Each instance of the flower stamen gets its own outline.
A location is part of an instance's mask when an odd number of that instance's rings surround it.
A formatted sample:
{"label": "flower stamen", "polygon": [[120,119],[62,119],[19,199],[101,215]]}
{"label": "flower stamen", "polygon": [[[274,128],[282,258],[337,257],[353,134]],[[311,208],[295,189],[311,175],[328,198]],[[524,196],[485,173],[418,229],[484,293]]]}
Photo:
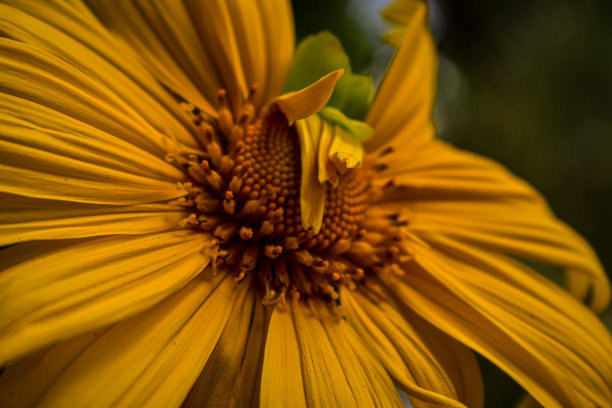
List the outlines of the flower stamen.
{"label": "flower stamen", "polygon": [[[191,185],[185,184],[186,196],[168,203],[173,208],[184,208],[190,213],[178,223],[182,227],[197,228],[211,234],[215,243],[207,250],[212,258],[211,267],[216,274],[220,267],[234,274],[233,279],[239,281],[254,273],[263,287],[263,304],[284,306],[286,299],[302,299],[317,317],[315,299],[325,299],[334,313],[339,313],[336,303],[340,285],[353,290],[359,285],[374,293],[377,287],[370,277],[401,274],[400,262],[411,257],[394,241],[399,229],[406,224],[404,215],[384,213],[365,218],[369,203],[394,186],[392,179],[384,186],[372,187],[369,182],[372,172],[382,171],[387,165],[381,162],[348,169],[338,176],[337,184],[326,183],[324,214],[320,230],[305,229],[301,220],[300,187],[302,174],[299,138],[295,126],[289,124],[285,116],[274,107],[263,109],[256,118],[253,100],[258,88],[254,84],[237,118],[230,112],[226,90],[218,91],[217,121],[206,120],[198,109],[187,103],[186,108],[198,130],[202,154],[176,151],[168,154],[166,159],[184,170],[191,180]],[[379,156],[389,154],[392,150],[386,149]]]}

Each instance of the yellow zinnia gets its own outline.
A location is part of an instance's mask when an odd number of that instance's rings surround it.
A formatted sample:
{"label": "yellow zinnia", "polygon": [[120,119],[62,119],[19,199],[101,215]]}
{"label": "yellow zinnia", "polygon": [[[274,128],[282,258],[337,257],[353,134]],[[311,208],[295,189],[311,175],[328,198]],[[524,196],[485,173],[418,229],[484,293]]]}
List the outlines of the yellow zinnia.
{"label": "yellow zinnia", "polygon": [[565,268],[572,292],[598,312],[608,305],[610,287],[595,254],[582,238],[556,219],[537,192],[495,163],[436,140],[432,117],[437,60],[422,1],[406,0],[393,3],[386,15],[400,28],[387,38],[399,48],[363,122],[347,117],[338,106],[354,101],[348,90],[343,102],[333,90],[344,71],[333,70],[303,89],[281,95],[292,59],[294,40],[291,6],[284,0],[234,1],[56,1],[44,2],[9,0],[0,5],[0,244],[5,245],[0,262],[0,363],[6,367],[0,379],[0,406],[257,406],[402,406],[396,387],[406,392],[415,406],[483,406],[482,380],[472,348],[506,371],[544,406],[609,406],[612,399],[612,338],[589,309],[526,266],[523,259]]}

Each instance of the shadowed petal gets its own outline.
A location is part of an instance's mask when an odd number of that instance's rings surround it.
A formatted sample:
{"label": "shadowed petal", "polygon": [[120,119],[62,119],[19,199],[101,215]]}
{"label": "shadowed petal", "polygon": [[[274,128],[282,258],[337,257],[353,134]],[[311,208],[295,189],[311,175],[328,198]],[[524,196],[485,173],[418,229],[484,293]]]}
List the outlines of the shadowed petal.
{"label": "shadowed petal", "polygon": [[351,407],[357,406],[356,396],[351,389],[339,358],[333,348],[320,320],[313,316],[306,306],[300,302],[296,302],[291,305],[291,309],[301,355],[301,363],[307,404],[314,406],[328,406]]}
{"label": "shadowed petal", "polygon": [[290,63],[294,45],[293,20],[289,2],[284,0],[236,2],[212,1],[204,3],[200,2],[140,1],[133,5],[123,2],[93,1],[93,7],[96,13],[111,30],[130,43],[159,80],[213,116],[217,91],[222,88],[227,89],[235,114],[239,111],[248,95],[250,85],[257,83],[261,90],[255,97],[255,104],[260,107],[279,93],[283,86]]}
{"label": "shadowed petal", "polygon": [[[365,297],[357,292],[343,291],[344,305],[349,321],[363,340],[370,348],[399,386],[413,398],[415,403],[420,402],[451,407],[465,407],[458,399],[455,386],[433,352],[423,338],[421,334],[417,332],[390,306],[381,302],[375,305]],[[480,374],[477,370],[470,375]]]}
{"label": "shadowed petal", "polygon": [[406,28],[398,48],[378,89],[365,121],[375,129],[375,136],[364,144],[367,151],[374,151],[391,142],[395,143],[403,149],[413,149],[430,141],[434,136],[435,132],[432,121],[437,65],[437,53],[427,20],[427,4],[422,0],[407,0],[399,3],[406,3],[410,6],[403,10],[402,23]]}
{"label": "shadowed petal", "polygon": [[51,200],[31,198],[0,193],[0,200],[3,204],[3,211],[0,215],[0,246],[34,240],[49,240],[79,238],[107,235],[122,234],[132,235],[158,232],[175,228],[186,215],[183,211],[171,210],[167,204],[151,204],[127,206],[97,205]]}
{"label": "shadowed petal", "polygon": [[86,241],[35,242],[17,245],[1,252],[4,260],[0,275],[0,362],[12,361],[30,352],[55,342],[117,321],[146,309],[179,289],[201,272],[208,263],[208,257],[201,252],[208,238],[204,234],[187,231],[178,231],[154,235],[136,236],[114,236]]}
{"label": "shadowed petal", "polygon": [[379,360],[367,349],[362,339],[358,334],[345,320],[333,315],[325,308],[321,306],[322,317],[321,321],[334,351],[338,357],[352,391],[359,406],[403,407],[401,399],[390,377]]}
{"label": "shadowed petal", "polygon": [[189,407],[210,407],[231,406],[239,392],[236,386],[245,354],[251,325],[251,318],[255,310],[255,303],[260,301],[254,297],[254,287],[251,281],[246,280],[239,284],[248,287],[242,303],[237,300],[227,321],[226,326],[199,377],[193,386],[183,405]]}
{"label": "shadowed petal", "polygon": [[414,156],[404,152],[391,155],[389,169],[379,173],[381,178],[378,183],[383,183],[389,178],[393,178],[396,187],[383,194],[381,206],[397,211],[407,211],[411,212],[410,230],[420,237],[436,234],[452,238],[463,243],[480,247],[495,252],[559,266],[569,271],[575,280],[580,279],[588,282],[578,294],[582,298],[588,289],[592,289],[591,306],[597,311],[605,310],[610,298],[610,289],[608,281],[594,252],[582,238],[563,223],[556,219],[541,196],[526,183],[513,176],[501,166],[489,160],[470,153],[461,151],[441,142],[435,142]]}
{"label": "shadowed petal", "polygon": [[414,244],[415,263],[407,269],[410,285],[390,282],[388,286],[403,302],[432,323],[493,361],[522,385],[545,406],[564,406],[605,405],[604,401],[609,401],[612,382],[612,337],[594,315],[564,292],[537,275],[526,275],[527,271],[513,265],[513,261],[504,262],[503,258],[483,252],[477,256],[467,247],[462,248],[461,261],[458,252],[450,256],[422,245]]}
{"label": "shadowed petal", "polygon": [[[151,309],[133,318],[123,321],[92,338],[71,340],[69,344],[79,341],[87,343],[76,356],[66,346],[63,355],[53,355],[54,348],[40,358],[38,367],[28,364],[37,374],[33,375],[27,370],[20,369],[19,364],[8,369],[0,381],[0,398],[17,401],[23,393],[38,388],[37,402],[42,405],[63,406],[140,406],[144,405],[177,406],[181,403],[209,357],[226,323],[234,302],[242,302],[246,290],[236,290],[231,278],[219,283],[219,277],[212,280],[195,279],[179,292]],[[38,376],[47,377],[47,382],[42,384],[34,379]],[[46,371],[55,371],[56,377],[45,376]],[[21,374],[20,381],[11,381],[14,377]]]}
{"label": "shadowed petal", "polygon": [[261,407],[278,407],[282,406],[305,407],[306,403],[300,358],[300,351],[292,316],[290,311],[282,311],[275,307],[272,314],[266,338],[266,345],[264,357],[262,376]]}
{"label": "shadowed petal", "polygon": [[[65,64],[78,70],[82,76],[106,89],[121,101],[121,105],[114,103],[113,107],[122,106],[120,115],[114,114],[109,117],[118,121],[126,115],[143,118],[147,126],[153,128],[160,132],[169,132],[183,143],[195,147],[195,140],[187,129],[194,129],[188,117],[172,95],[149,73],[146,67],[140,64],[127,45],[116,42],[86,6],[79,2],[26,2],[9,0],[10,5],[0,5],[0,29],[6,37],[25,43],[62,59]],[[87,105],[79,106],[78,99],[67,98],[65,103],[77,105],[64,106],[65,112],[87,109]],[[61,102],[61,95],[68,90],[45,97],[47,103],[38,102],[45,105]],[[69,76],[60,78],[76,85],[84,80],[75,80]],[[40,68],[49,68],[40,62],[34,65]],[[26,90],[22,92],[36,93],[36,90]],[[100,95],[99,91],[90,94]],[[56,76],[58,71],[51,70]],[[95,110],[103,107],[94,106]],[[98,112],[91,111],[92,116]]]}

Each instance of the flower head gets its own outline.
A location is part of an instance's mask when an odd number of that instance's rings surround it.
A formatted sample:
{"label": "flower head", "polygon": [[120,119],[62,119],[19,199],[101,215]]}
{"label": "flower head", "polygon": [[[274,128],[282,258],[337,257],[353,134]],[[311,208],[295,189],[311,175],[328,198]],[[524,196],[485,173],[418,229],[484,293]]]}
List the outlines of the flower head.
{"label": "flower head", "polygon": [[1,405],[318,406],[402,406],[396,387],[406,392],[414,405],[483,406],[482,382],[473,349],[503,369],[545,406],[606,406],[612,398],[612,340],[609,332],[583,304],[530,269],[523,260],[550,264],[566,269],[572,293],[599,312],[608,305],[610,287],[594,252],[576,233],[556,219],[536,191],[495,163],[436,140],[432,118],[437,58],[426,20],[426,4],[416,0],[395,1],[385,14],[399,28],[386,38],[398,50],[372,102],[372,80],[352,72],[344,54],[334,51],[332,61],[316,54],[340,46],[327,32],[307,39],[295,50],[290,5],[284,0],[175,2],[77,1],[66,2],[7,2],[0,6],[0,144],[1,244],[6,246],[0,264],[0,363],[7,366],[0,379]]}

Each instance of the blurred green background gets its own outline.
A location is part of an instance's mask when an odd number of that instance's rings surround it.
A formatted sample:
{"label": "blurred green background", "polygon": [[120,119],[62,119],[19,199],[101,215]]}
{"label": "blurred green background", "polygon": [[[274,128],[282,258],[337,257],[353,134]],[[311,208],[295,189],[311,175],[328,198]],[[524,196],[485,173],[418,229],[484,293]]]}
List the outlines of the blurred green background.
{"label": "blurred green background", "polygon": [[[470,0],[437,0],[430,2],[430,21],[440,54],[437,103],[435,118],[439,136],[459,146],[496,159],[542,192],[557,215],[577,230],[593,245],[609,274],[612,268],[612,51],[612,2],[606,0],[554,1],[549,0],[501,2]],[[350,57],[354,72],[369,73],[380,79],[393,51],[379,42],[380,35],[388,28],[380,21],[379,12],[388,1],[374,0],[293,0],[298,41],[307,35],[326,29],[337,35]],[[521,395],[520,387],[493,366],[483,361],[487,407],[511,407]],[[612,328],[612,314],[610,310],[603,318]]]}

